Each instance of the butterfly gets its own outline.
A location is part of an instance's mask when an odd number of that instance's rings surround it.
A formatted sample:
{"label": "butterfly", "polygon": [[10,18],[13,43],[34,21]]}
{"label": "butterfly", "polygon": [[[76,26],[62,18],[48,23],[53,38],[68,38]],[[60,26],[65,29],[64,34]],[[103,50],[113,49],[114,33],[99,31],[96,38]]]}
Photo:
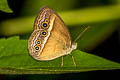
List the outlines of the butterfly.
{"label": "butterfly", "polygon": [[28,41],[28,46],[29,54],[35,59],[41,61],[47,61],[52,60],[57,58],[62,57],[62,61],[61,66],[63,66],[63,56],[70,54],[72,57],[74,64],[75,66],[76,64],[74,58],[71,53],[71,52],[77,48],[77,44],[76,42],[72,42],[72,40],[68,29],[61,18],[60,17],[57,13],[50,8],[48,7],[42,7],[35,20],[34,25],[34,30],[31,35]]}

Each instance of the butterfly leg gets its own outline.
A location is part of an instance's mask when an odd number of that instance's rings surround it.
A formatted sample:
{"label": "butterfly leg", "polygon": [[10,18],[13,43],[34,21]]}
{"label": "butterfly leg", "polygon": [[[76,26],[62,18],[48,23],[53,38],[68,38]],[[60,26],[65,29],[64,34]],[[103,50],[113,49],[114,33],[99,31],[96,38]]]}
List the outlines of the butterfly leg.
{"label": "butterfly leg", "polygon": [[63,67],[63,63],[64,65],[63,61],[63,57],[62,55],[61,67]]}
{"label": "butterfly leg", "polygon": [[75,68],[77,66],[73,55],[72,54],[68,54],[72,57],[73,64],[74,62]]}

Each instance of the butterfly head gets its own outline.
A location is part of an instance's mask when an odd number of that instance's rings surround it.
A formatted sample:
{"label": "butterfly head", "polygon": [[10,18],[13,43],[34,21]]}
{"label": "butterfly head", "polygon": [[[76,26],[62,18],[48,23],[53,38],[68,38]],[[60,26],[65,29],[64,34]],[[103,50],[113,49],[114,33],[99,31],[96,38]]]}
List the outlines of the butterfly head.
{"label": "butterfly head", "polygon": [[77,43],[75,42],[73,42],[71,47],[72,49],[73,50],[77,49]]}

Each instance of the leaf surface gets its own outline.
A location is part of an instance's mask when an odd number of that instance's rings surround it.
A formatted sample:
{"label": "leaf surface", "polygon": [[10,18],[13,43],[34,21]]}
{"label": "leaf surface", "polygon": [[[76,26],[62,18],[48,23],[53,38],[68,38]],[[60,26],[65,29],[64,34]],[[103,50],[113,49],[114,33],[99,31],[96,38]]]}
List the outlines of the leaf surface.
{"label": "leaf surface", "polygon": [[61,58],[58,58],[54,60],[50,61],[42,61],[44,62],[34,60],[31,56],[30,57],[28,52],[27,45],[27,40],[22,40],[17,36],[6,39],[5,38],[1,39],[0,40],[0,73],[3,74],[39,74],[58,73],[75,72],[91,71],[96,70],[103,70],[116,69],[120,69],[120,64],[115,62],[110,61],[100,57],[93,55],[89,53],[83,52],[79,50],[78,49],[73,51],[72,53],[75,59],[75,61],[77,65],[77,67],[75,67],[72,61],[72,59],[70,55],[64,56],[64,67],[61,67]]}

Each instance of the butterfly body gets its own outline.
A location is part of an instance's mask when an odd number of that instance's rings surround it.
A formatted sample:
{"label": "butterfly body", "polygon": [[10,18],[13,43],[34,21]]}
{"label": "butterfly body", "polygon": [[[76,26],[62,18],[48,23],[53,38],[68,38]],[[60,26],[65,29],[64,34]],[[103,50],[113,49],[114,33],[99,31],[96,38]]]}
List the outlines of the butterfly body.
{"label": "butterfly body", "polygon": [[72,51],[73,50],[77,48],[77,43],[72,42],[69,31],[68,30],[66,26],[60,17],[51,9],[47,7],[45,7],[41,9],[37,17],[36,18],[34,26],[34,30],[32,34],[31,35],[31,36],[28,41],[28,45],[29,53],[33,58],[37,60],[44,61],[52,60],[57,58],[71,53]]}

